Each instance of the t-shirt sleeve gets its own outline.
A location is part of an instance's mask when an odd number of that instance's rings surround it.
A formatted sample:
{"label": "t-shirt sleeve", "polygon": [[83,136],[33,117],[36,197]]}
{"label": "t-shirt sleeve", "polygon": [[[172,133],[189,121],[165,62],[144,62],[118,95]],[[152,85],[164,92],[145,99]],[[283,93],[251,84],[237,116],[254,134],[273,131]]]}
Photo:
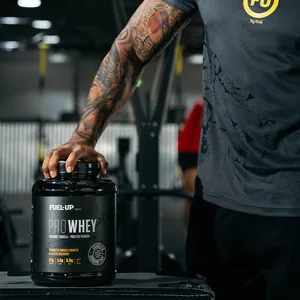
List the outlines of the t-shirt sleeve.
{"label": "t-shirt sleeve", "polygon": [[189,13],[193,13],[197,11],[198,7],[196,1],[197,0],[164,0],[162,1],[172,6],[181,10]]}

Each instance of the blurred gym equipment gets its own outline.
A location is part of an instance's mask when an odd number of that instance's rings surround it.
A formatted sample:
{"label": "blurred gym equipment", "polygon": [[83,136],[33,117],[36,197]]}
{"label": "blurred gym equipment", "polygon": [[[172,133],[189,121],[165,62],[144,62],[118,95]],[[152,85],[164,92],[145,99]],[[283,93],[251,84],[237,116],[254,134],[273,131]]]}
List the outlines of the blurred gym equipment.
{"label": "blurred gym equipment", "polygon": [[[139,140],[139,150],[137,158],[137,169],[139,176],[139,187],[137,191],[125,191],[118,192],[118,196],[127,195],[131,197],[135,195],[139,196],[138,203],[138,241],[136,249],[127,251],[125,253],[130,253],[118,267],[119,271],[124,272],[128,270],[139,272],[146,272],[174,274],[183,274],[184,272],[173,257],[163,252],[161,237],[160,197],[165,193],[169,196],[175,196],[177,195],[169,191],[164,191],[159,189],[159,137],[166,115],[168,101],[174,75],[176,52],[180,43],[181,35],[179,34],[160,57],[157,66],[157,71],[150,95],[148,105],[142,106],[138,88],[133,95],[132,103],[133,107]],[[118,29],[120,32],[127,22],[127,18],[123,1],[112,0]],[[152,102],[155,106],[152,111],[150,105]],[[171,268],[166,269],[167,265]]]}
{"label": "blurred gym equipment", "polygon": [[20,273],[20,268],[15,262],[13,253],[16,248],[26,248],[30,245],[28,243],[17,240],[17,234],[11,216],[15,215],[19,215],[23,213],[23,211],[18,209],[13,210],[9,210],[6,206],[2,198],[0,198],[0,242],[1,240],[0,247],[0,271],[9,270],[10,274]]}
{"label": "blurred gym equipment", "polygon": [[[119,272],[135,272],[138,268],[137,238],[137,228],[138,224],[133,216],[133,200],[136,196],[139,202],[141,197],[148,197],[167,196],[183,198],[187,197],[191,198],[191,196],[187,195],[179,190],[158,189],[152,191],[134,190],[126,171],[126,158],[130,149],[130,140],[127,138],[119,138],[118,141],[119,165],[114,168],[109,169],[108,176],[114,176],[114,180],[118,187],[118,211],[117,216],[118,232],[117,247],[118,245],[117,256],[117,268]],[[162,244],[159,244],[159,255],[161,258],[161,269],[158,273],[177,276],[184,275],[184,270],[173,253],[166,253]]]}
{"label": "blurred gym equipment", "polygon": [[47,66],[47,53],[49,49],[49,45],[40,42],[38,45],[39,53],[39,85],[38,85],[40,96],[40,117],[38,121],[38,138],[37,136],[38,144],[38,160],[37,165],[34,176],[35,181],[43,178],[43,174],[41,169],[45,155],[45,146],[46,140],[44,124],[45,123],[44,112],[44,106],[45,102],[44,95],[46,82]]}
{"label": "blurred gym equipment", "polygon": [[[130,195],[123,196],[118,194],[117,205],[117,242],[118,246],[122,249],[128,249],[136,245],[136,223],[132,216],[133,208],[133,197]],[[128,155],[130,148],[130,138],[118,138],[118,153],[119,163],[116,167],[108,169],[108,177],[113,176],[115,182],[119,190],[133,190],[133,185],[130,179],[126,170],[126,159]]]}

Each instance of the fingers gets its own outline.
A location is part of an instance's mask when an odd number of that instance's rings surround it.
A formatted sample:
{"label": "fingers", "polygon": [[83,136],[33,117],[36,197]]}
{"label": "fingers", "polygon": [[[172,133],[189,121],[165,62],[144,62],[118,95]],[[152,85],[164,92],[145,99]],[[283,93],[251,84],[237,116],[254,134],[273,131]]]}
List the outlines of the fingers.
{"label": "fingers", "polygon": [[85,145],[78,145],[66,144],[62,146],[49,152],[46,156],[43,163],[42,168],[45,178],[53,178],[57,176],[57,167],[60,160],[66,159],[66,170],[70,173],[74,171],[76,162],[82,159],[84,161],[90,161],[99,162],[101,175],[104,176],[107,174],[108,163],[103,155],[95,151],[92,147]]}
{"label": "fingers", "polygon": [[71,149],[69,148],[60,148],[62,149],[58,149],[54,150],[52,155],[48,163],[48,168],[50,173],[50,177],[52,177],[53,178],[57,176],[57,167],[60,160],[65,159],[68,157],[71,151]]}
{"label": "fingers", "polygon": [[82,154],[82,150],[81,152],[78,148],[77,150],[74,150],[69,156],[66,162],[66,169],[68,173],[70,173],[74,170],[76,162],[77,161],[81,158]]}
{"label": "fingers", "polygon": [[108,163],[103,155],[99,154],[98,153],[97,159],[99,163],[100,167],[100,172],[102,176],[105,176],[107,172],[108,164]]}
{"label": "fingers", "polygon": [[69,155],[71,150],[67,147],[63,147],[65,148],[58,148],[51,151],[47,154],[43,162],[42,169],[45,178],[49,178],[51,177],[53,178],[57,176],[57,168],[59,161],[60,160],[64,159]]}
{"label": "fingers", "polygon": [[43,173],[45,178],[50,178],[50,173],[48,167],[48,165],[53,153],[53,151],[50,151],[46,156],[43,162],[42,169]]}

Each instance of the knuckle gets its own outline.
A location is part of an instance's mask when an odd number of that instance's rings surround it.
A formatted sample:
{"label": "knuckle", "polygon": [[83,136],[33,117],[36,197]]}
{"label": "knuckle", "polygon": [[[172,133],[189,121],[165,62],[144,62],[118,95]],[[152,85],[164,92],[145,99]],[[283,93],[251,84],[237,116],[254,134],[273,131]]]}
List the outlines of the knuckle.
{"label": "knuckle", "polygon": [[70,150],[71,150],[73,146],[74,145],[72,145],[68,143],[64,144],[60,147],[57,149]]}
{"label": "knuckle", "polygon": [[58,157],[60,154],[60,150],[59,149],[55,149],[52,155],[55,157]]}
{"label": "knuckle", "polygon": [[51,170],[51,171],[56,169],[56,164],[54,163],[50,163],[49,166],[49,170]]}
{"label": "knuckle", "polygon": [[47,159],[48,158],[49,159],[53,154],[54,150],[52,150],[48,152],[45,158]]}
{"label": "knuckle", "polygon": [[99,159],[102,160],[106,160],[104,154],[103,156],[100,152],[99,155]]}
{"label": "knuckle", "polygon": [[73,146],[73,152],[77,152],[76,153],[82,150],[83,148],[83,146],[78,144],[77,144]]}
{"label": "knuckle", "polygon": [[80,155],[82,151],[81,149],[73,149],[72,153],[72,157],[76,157]]}
{"label": "knuckle", "polygon": [[51,160],[49,163],[49,169],[51,170],[55,170],[56,169],[58,164],[58,160]]}

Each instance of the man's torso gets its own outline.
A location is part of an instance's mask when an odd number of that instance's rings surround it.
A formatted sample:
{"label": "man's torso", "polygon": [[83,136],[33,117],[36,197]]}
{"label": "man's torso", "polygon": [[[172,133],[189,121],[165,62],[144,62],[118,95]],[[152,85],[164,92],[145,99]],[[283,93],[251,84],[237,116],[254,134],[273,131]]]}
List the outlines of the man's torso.
{"label": "man's torso", "polygon": [[203,188],[203,196],[206,200],[227,208],[256,214],[289,216],[300,215],[300,13],[300,2],[295,0],[195,0],[199,8],[204,24],[205,35],[204,44],[203,82],[205,105],[205,115],[202,131],[198,165],[198,174],[201,179]]}

